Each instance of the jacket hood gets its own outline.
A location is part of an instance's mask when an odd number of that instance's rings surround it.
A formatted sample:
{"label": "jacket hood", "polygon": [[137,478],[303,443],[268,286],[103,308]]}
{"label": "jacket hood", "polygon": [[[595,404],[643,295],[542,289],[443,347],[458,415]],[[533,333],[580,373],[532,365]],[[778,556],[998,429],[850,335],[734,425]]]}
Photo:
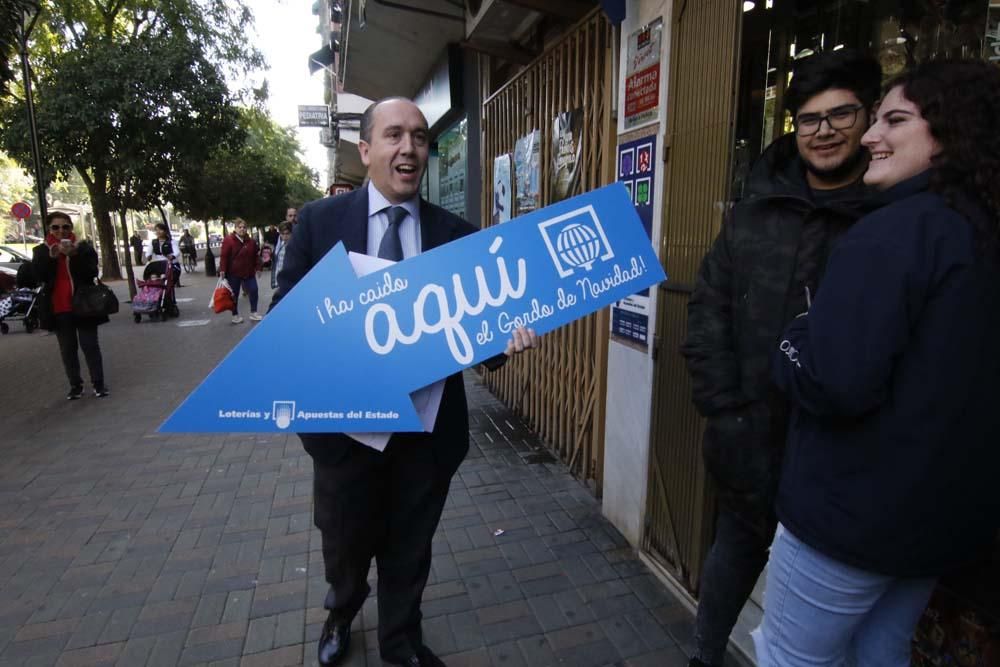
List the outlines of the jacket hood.
{"label": "jacket hood", "polygon": [[805,175],[805,167],[798,153],[794,134],[787,134],[780,137],[769,145],[753,164],[748,182],[747,197],[785,195],[808,198],[810,191]]}

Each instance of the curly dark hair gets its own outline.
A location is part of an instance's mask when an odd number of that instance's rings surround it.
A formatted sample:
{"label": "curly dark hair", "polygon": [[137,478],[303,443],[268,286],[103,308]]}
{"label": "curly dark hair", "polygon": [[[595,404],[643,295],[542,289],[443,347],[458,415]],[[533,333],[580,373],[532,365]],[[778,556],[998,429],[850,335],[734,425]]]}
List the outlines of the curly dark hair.
{"label": "curly dark hair", "polygon": [[[1000,256],[1000,67],[980,60],[936,60],[923,63],[889,82],[886,91],[900,86],[905,98],[916,105],[927,122],[931,133],[941,146],[941,152],[933,158],[933,170],[930,187],[975,224],[982,244],[994,257]],[[969,200],[977,203],[987,212],[989,220],[984,229],[981,218],[967,210]]]}

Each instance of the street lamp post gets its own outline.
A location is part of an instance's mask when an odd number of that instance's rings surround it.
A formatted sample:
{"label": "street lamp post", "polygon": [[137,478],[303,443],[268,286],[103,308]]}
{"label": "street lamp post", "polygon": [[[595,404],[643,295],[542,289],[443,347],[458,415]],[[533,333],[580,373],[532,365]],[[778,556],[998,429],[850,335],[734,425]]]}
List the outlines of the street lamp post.
{"label": "street lamp post", "polygon": [[38,208],[41,220],[43,231],[47,214],[47,204],[45,194],[45,186],[42,174],[41,155],[34,109],[28,50],[28,40],[40,13],[41,9],[39,4],[33,0],[28,0],[21,25],[21,30],[19,36],[19,46],[21,59],[26,106],[28,118],[31,147],[38,198]]}

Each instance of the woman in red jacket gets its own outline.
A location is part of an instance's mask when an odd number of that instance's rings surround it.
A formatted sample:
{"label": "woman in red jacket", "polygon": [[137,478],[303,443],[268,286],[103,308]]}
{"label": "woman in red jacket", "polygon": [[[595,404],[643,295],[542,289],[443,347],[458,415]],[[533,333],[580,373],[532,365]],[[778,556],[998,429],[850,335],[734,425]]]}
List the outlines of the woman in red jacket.
{"label": "woman in red jacket", "polygon": [[224,239],[220,253],[220,277],[225,278],[232,289],[234,303],[232,324],[240,324],[244,320],[238,313],[238,305],[241,287],[245,288],[249,298],[251,307],[250,320],[259,321],[263,318],[257,313],[258,299],[258,288],[256,275],[261,269],[259,253],[256,242],[247,234],[247,223],[238,217],[234,222],[234,232]]}
{"label": "woman in red jacket", "polygon": [[64,212],[51,212],[46,217],[47,234],[44,242],[33,249],[32,267],[35,278],[45,286],[45,298],[39,299],[39,316],[43,328],[54,331],[59,344],[64,369],[71,386],[66,399],[76,400],[84,396],[78,349],[82,349],[89,370],[95,397],[107,397],[109,392],[105,383],[102,354],[99,346],[97,327],[109,321],[107,316],[85,317],[74,314],[72,303],[76,286],[91,283],[98,277],[98,256],[93,246],[85,240],[78,241],[73,232],[73,222]]}

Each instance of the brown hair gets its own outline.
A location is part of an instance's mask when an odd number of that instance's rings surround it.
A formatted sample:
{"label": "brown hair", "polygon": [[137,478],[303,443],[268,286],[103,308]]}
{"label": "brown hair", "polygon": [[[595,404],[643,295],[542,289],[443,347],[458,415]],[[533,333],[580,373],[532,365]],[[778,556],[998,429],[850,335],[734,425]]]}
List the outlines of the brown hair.
{"label": "brown hair", "polygon": [[[953,207],[977,225],[977,235],[984,246],[995,256],[1000,257],[1000,179],[996,178],[1000,170],[1000,67],[980,60],[939,60],[922,63],[889,82],[886,91],[901,86],[903,96],[918,107],[941,151],[933,158],[930,189],[942,195]],[[988,212],[988,223],[976,222],[982,218],[963,210],[963,201],[975,201]]]}

